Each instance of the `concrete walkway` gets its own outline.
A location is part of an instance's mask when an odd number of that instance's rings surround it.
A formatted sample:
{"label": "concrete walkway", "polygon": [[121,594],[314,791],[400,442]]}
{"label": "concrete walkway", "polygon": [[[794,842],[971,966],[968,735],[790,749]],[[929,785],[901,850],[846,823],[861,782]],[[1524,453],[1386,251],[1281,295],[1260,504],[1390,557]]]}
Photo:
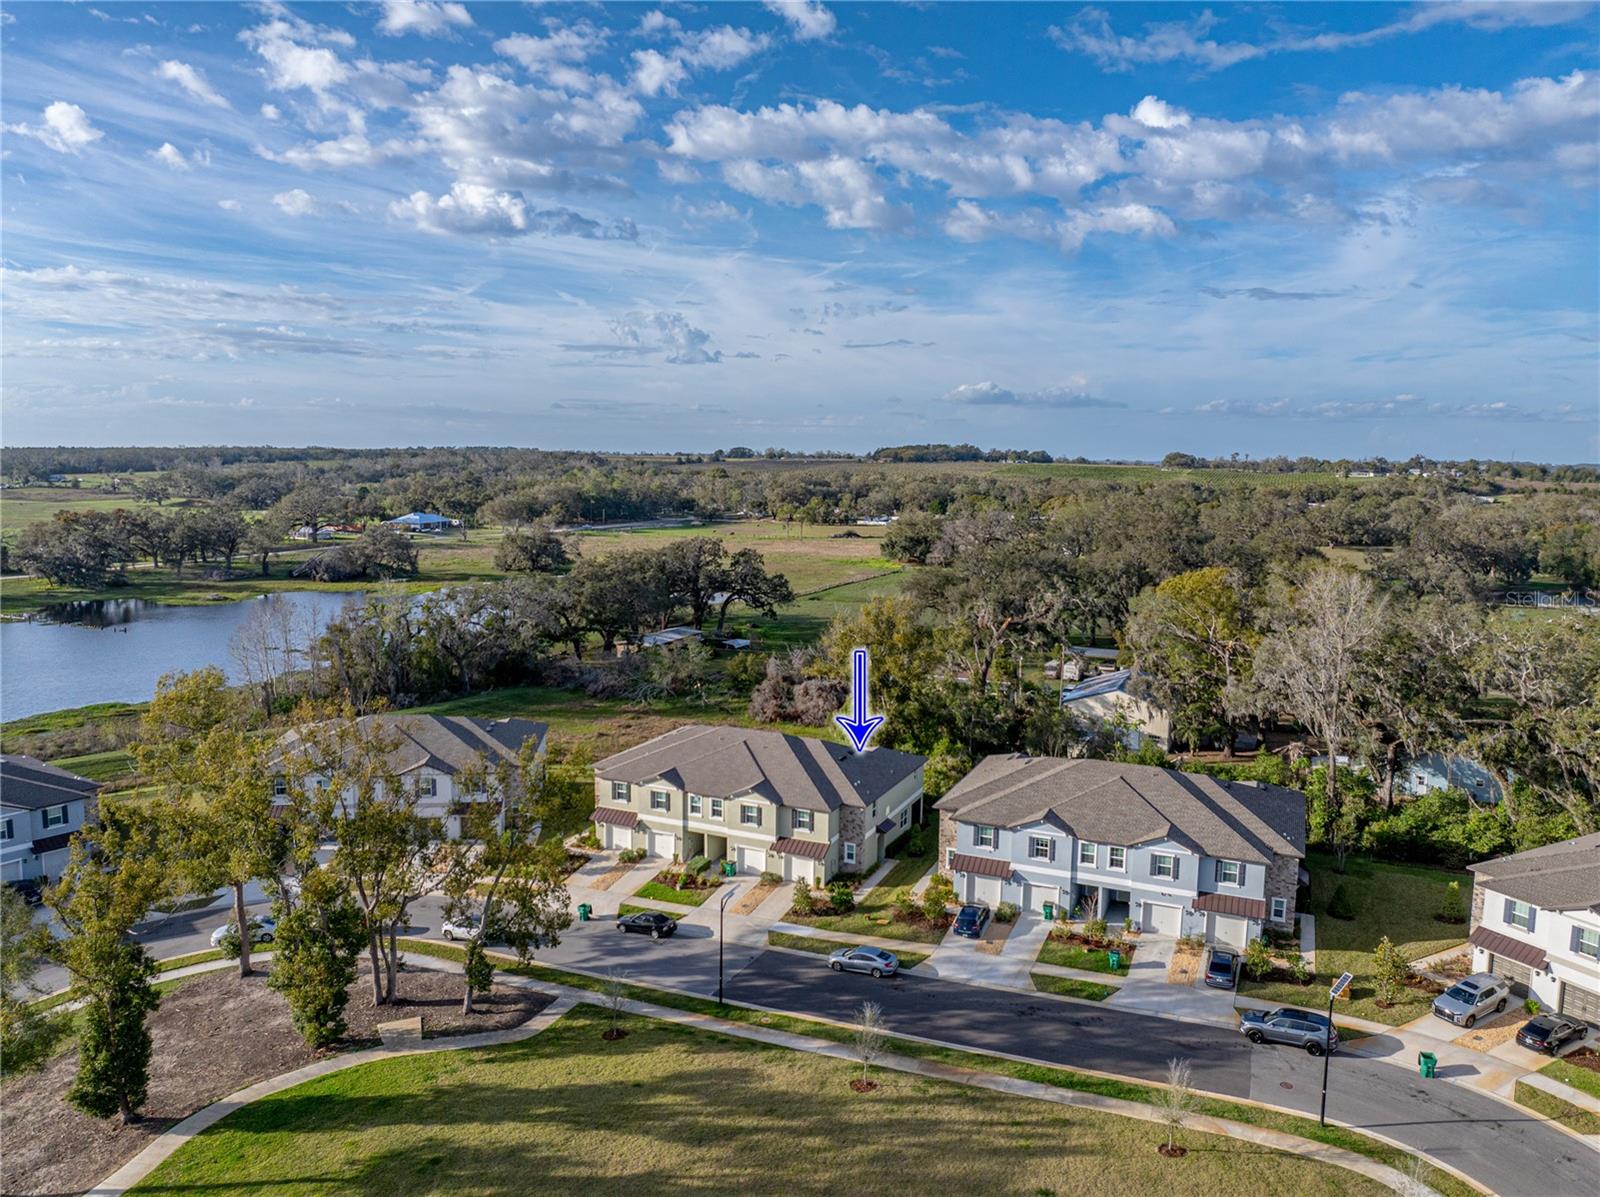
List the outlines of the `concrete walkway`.
{"label": "concrete walkway", "polygon": [[1299,933],[1300,953],[1306,960],[1311,970],[1315,973],[1315,918],[1311,913],[1302,912],[1299,916]]}
{"label": "concrete walkway", "polygon": [[[433,1041],[409,1050],[377,1049],[321,1061],[249,1087],[190,1116],[93,1189],[85,1197],[120,1197],[192,1138],[246,1104],[321,1076],[379,1060],[424,1052],[482,1047],[523,1040],[539,1033],[580,1002],[593,1002],[596,996],[584,990],[509,976],[508,983],[554,995],[555,1002],[524,1026],[507,1031]],[[1163,1114],[1154,1106],[889,1053],[876,1062],[880,1068],[1009,1095],[1155,1123],[1163,1122]],[[1397,1170],[1357,1154],[1281,1132],[1219,1118],[1190,1114],[1182,1121],[1186,1130],[1226,1137],[1343,1168],[1368,1177],[1394,1191],[1416,1197],[1430,1192]],[[624,1003],[627,1013],[710,1032],[842,1060],[858,1061],[852,1046],[631,1000]],[[443,971],[459,972],[455,963],[426,957],[412,960],[412,964]]]}

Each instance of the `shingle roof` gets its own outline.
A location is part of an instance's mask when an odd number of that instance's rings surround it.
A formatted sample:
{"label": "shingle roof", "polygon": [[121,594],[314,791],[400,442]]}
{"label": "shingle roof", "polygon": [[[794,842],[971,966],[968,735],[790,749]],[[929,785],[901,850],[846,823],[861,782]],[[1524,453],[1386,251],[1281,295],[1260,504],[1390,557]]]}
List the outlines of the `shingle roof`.
{"label": "shingle roof", "polygon": [[1147,766],[1086,759],[1035,758],[1016,754],[987,757],[934,805],[965,822],[1016,828],[1044,821],[1056,822],[1083,840],[1129,846],[1168,838],[1208,855],[1266,864],[1275,856],[1304,857],[1306,797],[1296,791],[1256,783],[1224,782],[1209,776]]}
{"label": "shingle roof", "polygon": [[[424,767],[450,776],[482,762],[515,761],[528,739],[544,740],[548,730],[547,725],[527,719],[490,719],[456,716],[394,714],[363,716],[358,721],[362,735],[381,733],[396,740],[388,758],[388,766],[402,775]],[[306,740],[303,731],[293,730],[279,738],[277,756],[294,752]]]}
{"label": "shingle roof", "polygon": [[695,794],[726,798],[754,792],[782,806],[814,811],[867,806],[922,767],[926,758],[883,748],[857,754],[846,747],[829,741],[766,730],[726,726],[687,725],[596,763],[595,772],[599,778],[636,784],[663,780]]}
{"label": "shingle roof", "polygon": [[1480,883],[1500,894],[1550,910],[1568,910],[1600,906],[1600,832],[1469,866]]}
{"label": "shingle roof", "polygon": [[15,809],[36,810],[95,797],[101,787],[99,783],[30,757],[4,753],[0,758],[0,803]]}

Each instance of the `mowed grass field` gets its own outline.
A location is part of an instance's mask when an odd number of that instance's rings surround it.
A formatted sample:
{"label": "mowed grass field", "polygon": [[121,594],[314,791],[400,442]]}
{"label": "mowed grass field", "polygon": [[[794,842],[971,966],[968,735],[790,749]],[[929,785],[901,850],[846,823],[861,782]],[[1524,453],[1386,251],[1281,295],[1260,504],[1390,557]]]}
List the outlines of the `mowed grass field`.
{"label": "mowed grass field", "polygon": [[1157,1125],[876,1069],[879,1090],[859,1095],[848,1087],[858,1065],[644,1019],[624,1019],[627,1036],[614,1043],[600,1039],[608,1020],[599,1010],[582,1005],[532,1040],[500,1047],[412,1056],[374,1063],[318,1079],[244,1107],[185,1145],[132,1191],[141,1194],[275,1195],[466,1194],[680,1193],[900,1194],[910,1181],[915,1191],[1095,1197],[1154,1191],[1199,1197],[1219,1192],[1369,1195],[1385,1192],[1373,1181],[1331,1166],[1200,1133],[1179,1132],[1190,1154],[1169,1162],[1155,1151],[1165,1134]]}

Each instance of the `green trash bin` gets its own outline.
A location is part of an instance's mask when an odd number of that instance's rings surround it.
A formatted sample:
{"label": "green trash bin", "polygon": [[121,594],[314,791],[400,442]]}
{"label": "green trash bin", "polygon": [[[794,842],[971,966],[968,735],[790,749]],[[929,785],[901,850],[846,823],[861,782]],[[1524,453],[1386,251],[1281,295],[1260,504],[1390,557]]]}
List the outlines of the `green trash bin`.
{"label": "green trash bin", "polygon": [[1054,903],[1048,901],[1043,904],[1042,915],[1045,921],[1049,922],[1055,920],[1055,908]]}
{"label": "green trash bin", "polygon": [[1120,952],[1113,950],[1108,953],[1108,962],[1110,969],[1114,972],[1120,971],[1122,960]]}
{"label": "green trash bin", "polygon": [[1424,1051],[1418,1054],[1419,1075],[1424,1078],[1435,1078],[1437,1069],[1437,1057],[1435,1053]]}
{"label": "green trash bin", "polygon": [[592,906],[588,903],[581,903],[578,907],[578,916],[580,921],[589,921],[592,913]]}

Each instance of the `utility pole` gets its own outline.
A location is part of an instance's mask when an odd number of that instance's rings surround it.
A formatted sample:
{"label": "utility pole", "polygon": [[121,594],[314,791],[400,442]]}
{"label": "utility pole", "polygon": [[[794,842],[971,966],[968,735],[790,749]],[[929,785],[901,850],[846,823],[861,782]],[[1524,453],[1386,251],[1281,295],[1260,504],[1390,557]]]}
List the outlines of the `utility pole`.
{"label": "utility pole", "polygon": [[728,887],[728,891],[721,899],[719,905],[718,950],[719,977],[718,984],[718,995],[717,999],[719,1006],[725,1005],[723,994],[724,986],[724,917],[727,904],[737,891],[737,887]]}
{"label": "utility pole", "polygon": [[[1345,971],[1330,988],[1328,1006],[1329,1035],[1331,1040],[1333,1032],[1333,1015],[1334,1001],[1349,985],[1353,978],[1351,973]],[[1326,1107],[1329,1071],[1329,1063],[1332,1052],[1330,1042],[1324,1044],[1323,1058],[1324,1064],[1319,1121],[1319,1125],[1326,1126]]]}

